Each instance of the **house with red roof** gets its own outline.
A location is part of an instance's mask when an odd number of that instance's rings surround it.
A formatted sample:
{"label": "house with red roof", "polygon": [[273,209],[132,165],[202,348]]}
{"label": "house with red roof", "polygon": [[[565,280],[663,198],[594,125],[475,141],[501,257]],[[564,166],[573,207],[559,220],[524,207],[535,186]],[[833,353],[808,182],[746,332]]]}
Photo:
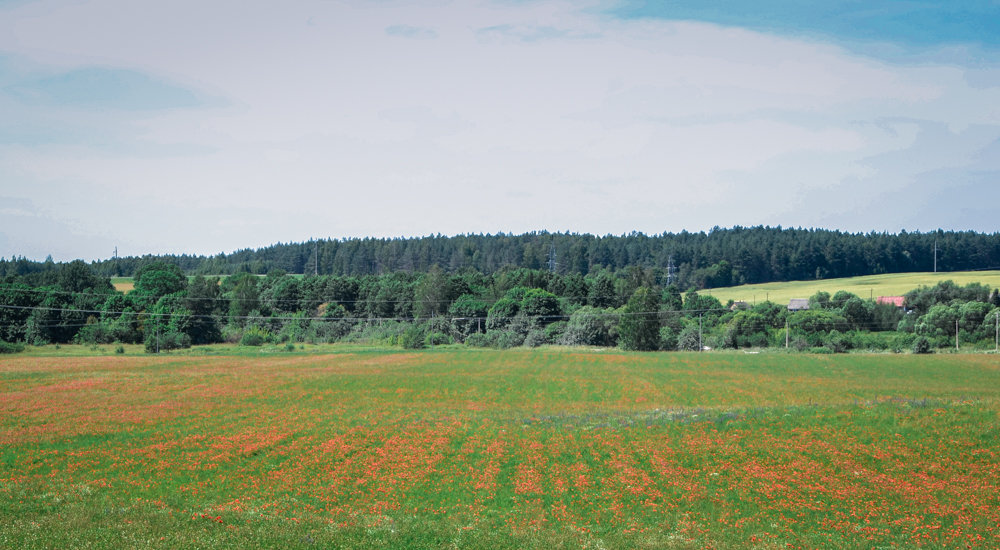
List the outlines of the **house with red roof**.
{"label": "house with red roof", "polygon": [[905,296],[879,296],[876,302],[879,304],[890,304],[900,309],[905,309]]}

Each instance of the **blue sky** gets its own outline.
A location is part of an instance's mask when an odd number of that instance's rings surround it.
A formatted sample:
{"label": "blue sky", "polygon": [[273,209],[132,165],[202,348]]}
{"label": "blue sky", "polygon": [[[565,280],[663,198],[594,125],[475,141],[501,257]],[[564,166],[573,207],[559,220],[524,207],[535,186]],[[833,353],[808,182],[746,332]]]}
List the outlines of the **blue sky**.
{"label": "blue sky", "polygon": [[326,0],[136,3],[125,0],[0,0],[0,231],[0,255],[67,259],[167,252],[209,254],[310,238],[512,232],[539,230],[621,234],[761,224],[863,231],[997,230],[994,211],[1000,195],[1000,6],[994,2],[664,2],[566,1]]}
{"label": "blue sky", "polygon": [[[772,0],[707,2],[695,0],[646,1],[637,0],[621,2],[607,10],[618,17],[700,21],[792,36],[806,36],[848,45],[860,43],[883,42],[893,44],[908,52],[947,45],[969,45],[995,50],[1000,44],[1000,7],[995,0],[968,0],[945,2],[938,0],[852,1],[807,2],[792,0]],[[858,51],[869,53],[859,44]]]}

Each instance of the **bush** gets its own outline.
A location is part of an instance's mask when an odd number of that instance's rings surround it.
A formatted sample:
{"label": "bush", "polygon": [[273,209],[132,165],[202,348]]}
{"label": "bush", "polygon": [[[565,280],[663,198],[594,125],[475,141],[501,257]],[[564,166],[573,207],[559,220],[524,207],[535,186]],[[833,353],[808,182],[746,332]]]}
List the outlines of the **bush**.
{"label": "bush", "polygon": [[108,326],[102,323],[90,323],[81,328],[75,337],[78,343],[83,344],[109,344],[115,341],[115,338]]}
{"label": "bush", "polygon": [[468,336],[465,341],[465,345],[472,347],[487,348],[494,347],[494,343],[493,336],[497,333],[473,333]]}
{"label": "bush", "polygon": [[355,342],[373,343],[392,346],[401,345],[404,333],[414,324],[409,322],[389,321],[378,322],[368,321],[355,324],[350,334],[343,338],[344,341]]}
{"label": "bush", "polygon": [[606,310],[588,306],[584,306],[574,311],[566,325],[561,336],[558,341],[560,344],[574,346],[578,345],[609,346],[614,345],[617,338],[618,319],[612,310]]}
{"label": "bush", "polygon": [[568,323],[565,321],[557,321],[550,324],[545,327],[545,335],[546,343],[556,343],[561,339],[567,328]]}
{"label": "bush", "polygon": [[270,333],[265,329],[255,325],[246,328],[244,331],[240,339],[239,344],[243,346],[260,346],[270,340]]}
{"label": "bush", "polygon": [[291,319],[286,320],[277,336],[277,342],[290,342],[294,343],[306,340],[306,334],[310,326],[311,321],[305,318],[304,312],[300,312],[293,315]]}
{"label": "bush", "polygon": [[114,350],[116,354],[124,354],[125,352],[124,346],[119,344]]}
{"label": "bush", "polygon": [[915,354],[926,354],[931,353],[931,345],[929,340],[925,337],[921,336],[921,337],[916,338],[913,344],[912,352]]}
{"label": "bush", "polygon": [[155,333],[148,335],[145,341],[145,351],[148,353],[156,353],[159,351],[168,351],[178,349],[189,348],[191,345],[191,338],[185,333],[174,331],[167,331],[158,335]]}
{"label": "bush", "polygon": [[406,349],[420,349],[425,347],[425,331],[422,325],[414,323],[412,324],[404,331],[399,340],[400,345]]}
{"label": "bush", "polygon": [[660,328],[659,332],[660,350],[673,350],[677,349],[678,343],[678,332],[672,327],[668,326],[664,326]]}
{"label": "bush", "polygon": [[692,323],[683,328],[680,333],[677,340],[677,349],[683,351],[699,351],[700,347],[699,327],[698,327],[697,323]]}
{"label": "bush", "polygon": [[424,339],[425,344],[429,346],[434,346],[450,344],[452,339],[447,335],[442,332],[434,331],[428,333]]}
{"label": "bush", "polygon": [[533,329],[524,337],[523,345],[527,347],[538,347],[547,343],[546,335],[544,329]]}
{"label": "bush", "polygon": [[18,343],[9,343],[0,339],[0,354],[16,353],[20,352],[24,350],[24,344]]}
{"label": "bush", "polygon": [[790,347],[795,350],[799,352],[803,352],[807,351],[810,347],[808,340],[801,336],[795,336],[790,339]]}
{"label": "bush", "polygon": [[227,343],[234,344],[239,342],[243,334],[243,330],[239,324],[235,323],[228,323],[222,329],[222,341]]}
{"label": "bush", "polygon": [[507,349],[520,346],[524,343],[525,336],[518,332],[510,331],[497,331],[494,342],[494,347],[501,349]]}
{"label": "bush", "polygon": [[824,346],[834,353],[844,353],[849,347],[849,343],[842,333],[836,330],[831,330],[824,340]]}

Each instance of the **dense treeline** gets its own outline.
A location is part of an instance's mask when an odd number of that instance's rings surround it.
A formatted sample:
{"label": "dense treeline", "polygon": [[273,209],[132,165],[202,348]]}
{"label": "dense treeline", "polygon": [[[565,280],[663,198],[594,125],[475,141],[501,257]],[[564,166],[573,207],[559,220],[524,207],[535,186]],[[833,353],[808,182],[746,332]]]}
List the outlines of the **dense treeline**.
{"label": "dense treeline", "polygon": [[961,287],[947,281],[906,294],[907,311],[841,291],[834,294],[820,292],[810,298],[808,310],[790,312],[785,304],[722,304],[713,297],[662,283],[658,269],[630,266],[625,269],[562,274],[543,269],[507,268],[488,275],[470,268],[451,273],[432,265],[425,273],[398,271],[381,275],[341,276],[294,276],[277,269],[263,277],[243,272],[223,278],[188,277],[176,263],[156,262],[145,264],[135,274],[135,290],[122,294],[85,262],[77,261],[49,270],[5,277],[0,287],[0,341],[11,343],[143,343],[150,352],[220,342],[250,345],[362,341],[410,347],[453,343],[500,348],[549,344],[623,347],[634,350],[682,350],[777,347],[836,352],[852,349],[923,351],[953,345],[993,347],[1000,325],[1000,294],[978,283]]}
{"label": "dense treeline", "polygon": [[[696,233],[682,232],[648,236],[641,233],[601,237],[585,234],[557,233],[439,236],[415,238],[323,240],[275,245],[257,250],[245,250],[208,257],[187,255],[130,257],[93,262],[94,272],[103,276],[133,276],[145,265],[162,260],[178,266],[185,274],[228,275],[242,272],[263,275],[279,269],[289,273],[346,276],[380,275],[398,272],[425,273],[435,266],[450,274],[471,270],[490,276],[508,268],[546,269],[562,275],[587,275],[605,270],[616,272],[632,266],[653,270],[658,284],[674,283],[683,288],[710,288],[750,283],[847,277],[885,273],[933,271],[936,246],[938,271],[965,271],[1000,267],[1000,233],[988,234],[950,231],[853,234],[830,230],[759,227],[736,227]],[[58,263],[0,259],[0,277],[57,270]]]}

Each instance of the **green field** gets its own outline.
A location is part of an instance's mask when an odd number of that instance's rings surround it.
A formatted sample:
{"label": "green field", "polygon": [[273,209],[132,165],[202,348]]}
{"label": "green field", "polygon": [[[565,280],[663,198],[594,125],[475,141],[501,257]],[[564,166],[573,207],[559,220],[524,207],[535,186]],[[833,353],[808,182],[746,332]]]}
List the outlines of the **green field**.
{"label": "green field", "polygon": [[112,277],[111,282],[116,291],[123,292],[129,292],[134,289],[134,277]]}
{"label": "green field", "polygon": [[876,298],[880,296],[900,296],[921,286],[932,286],[941,281],[950,280],[960,285],[979,283],[995,288],[1000,287],[1000,271],[972,271],[968,272],[887,274],[837,279],[780,282],[711,289],[702,292],[715,297],[725,305],[729,300],[746,302],[751,304],[767,300],[780,304],[787,304],[792,298],[808,298],[817,292],[824,291],[833,294],[841,290],[850,292],[864,298]]}
{"label": "green field", "polygon": [[[113,287],[118,291],[127,293],[134,289],[135,285],[134,277],[111,277],[110,279]],[[216,278],[223,279],[227,277],[226,275],[210,275],[205,278]],[[288,274],[288,276],[300,279],[305,276],[302,274]],[[196,277],[189,275],[187,278],[189,282]]]}
{"label": "green field", "polygon": [[497,351],[454,348],[415,352],[329,347],[326,354],[258,352],[249,355],[67,356],[22,355],[0,358],[0,548],[755,548],[998,547],[1000,541],[1000,359],[991,355],[842,355],[639,353],[553,349]]}

